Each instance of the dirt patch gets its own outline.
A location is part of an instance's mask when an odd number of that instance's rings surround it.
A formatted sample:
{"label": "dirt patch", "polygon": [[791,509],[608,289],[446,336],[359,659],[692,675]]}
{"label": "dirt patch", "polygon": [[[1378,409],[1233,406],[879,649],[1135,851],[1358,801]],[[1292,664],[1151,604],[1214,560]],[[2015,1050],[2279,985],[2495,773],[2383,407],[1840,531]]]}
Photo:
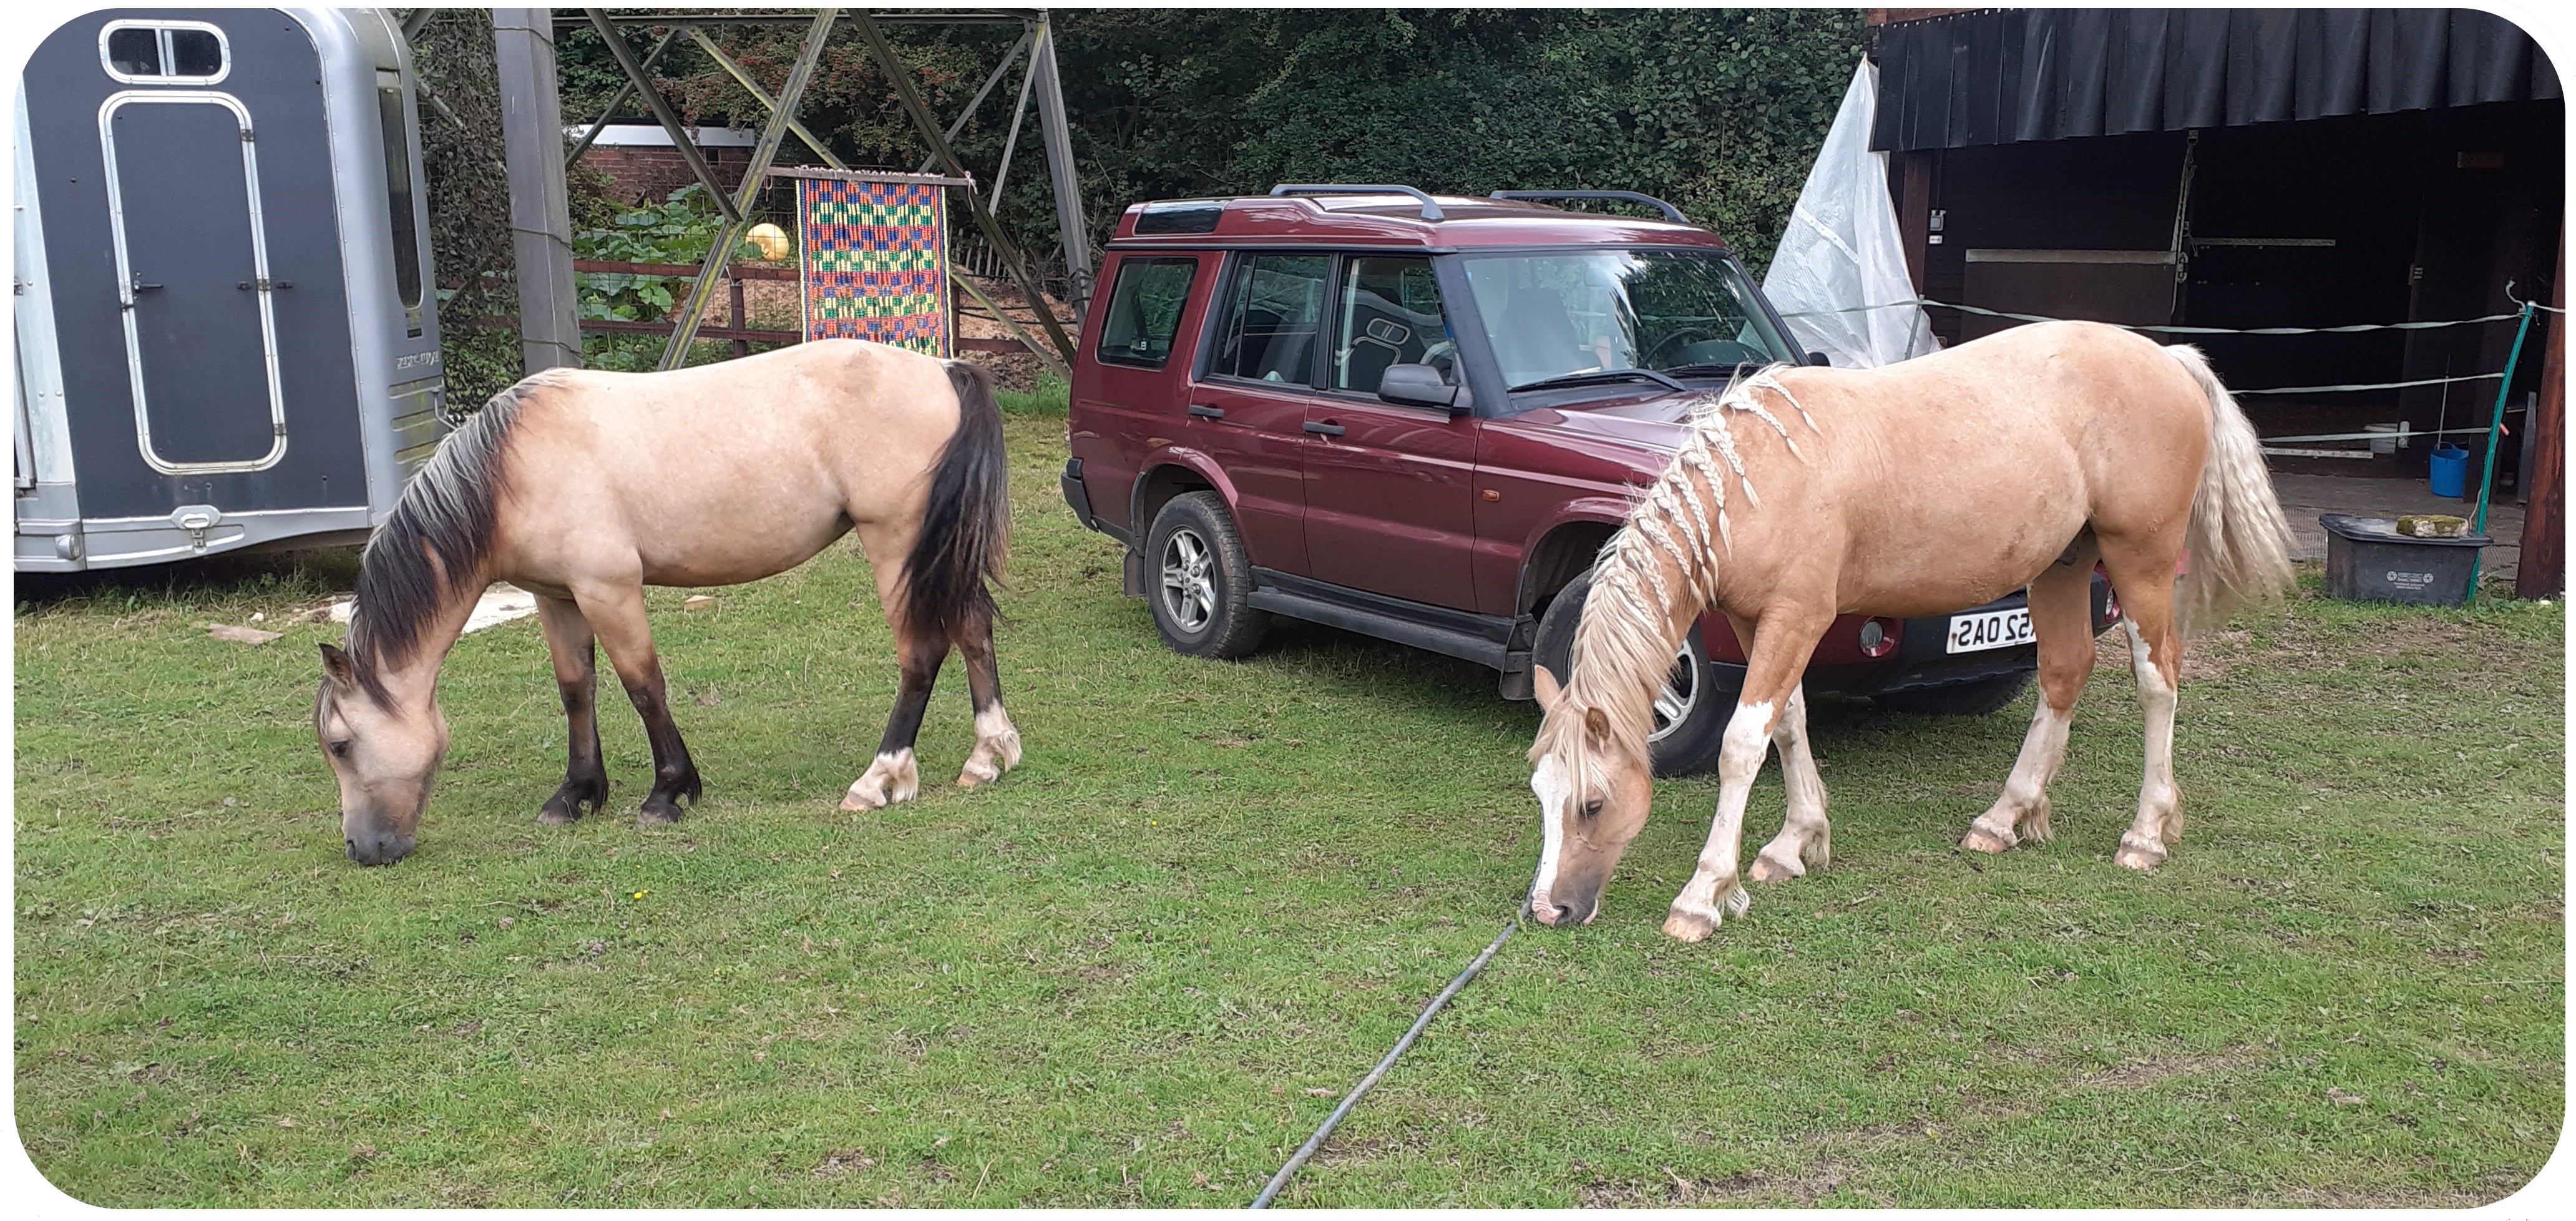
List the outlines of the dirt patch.
{"label": "dirt patch", "polygon": [[1583,1186],[1579,1194],[1581,1208],[1683,1207],[1788,1202],[1807,1207],[1840,1189],[1844,1175],[1840,1166],[1828,1160],[1794,1174],[1775,1175],[1756,1168],[1727,1176],[1685,1177],[1667,1166],[1660,1181],[1596,1180]]}
{"label": "dirt patch", "polygon": [[[2217,678],[2249,659],[2251,633],[2243,630],[2210,633],[2189,643],[2185,650],[2180,670],[2181,680],[2186,683]],[[2127,673],[2132,665],[2126,630],[2105,632],[2095,641],[2095,662],[2097,669],[2108,669],[2118,673]]]}
{"label": "dirt patch", "polygon": [[2216,1053],[2145,1057],[2080,1074],[2071,1079],[2077,1084],[2115,1088],[2144,1088],[2174,1077],[2194,1076],[2242,1067],[2255,1059],[2258,1048],[2244,1047]]}
{"label": "dirt patch", "polygon": [[870,1169],[877,1164],[875,1159],[866,1155],[862,1149],[852,1148],[830,1152],[811,1169],[812,1176],[819,1179],[835,1178],[853,1171]]}

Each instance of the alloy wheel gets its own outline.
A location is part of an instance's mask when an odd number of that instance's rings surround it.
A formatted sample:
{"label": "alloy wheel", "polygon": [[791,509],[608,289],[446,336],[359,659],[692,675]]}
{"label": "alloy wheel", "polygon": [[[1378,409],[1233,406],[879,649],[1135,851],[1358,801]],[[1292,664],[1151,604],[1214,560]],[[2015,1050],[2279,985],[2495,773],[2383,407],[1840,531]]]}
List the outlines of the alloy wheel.
{"label": "alloy wheel", "polygon": [[1161,555],[1161,600],[1167,619],[1182,633],[1194,635],[1205,630],[1213,618],[1216,598],[1211,571],[1214,556],[1205,539],[1189,526],[1176,528],[1167,539]]}

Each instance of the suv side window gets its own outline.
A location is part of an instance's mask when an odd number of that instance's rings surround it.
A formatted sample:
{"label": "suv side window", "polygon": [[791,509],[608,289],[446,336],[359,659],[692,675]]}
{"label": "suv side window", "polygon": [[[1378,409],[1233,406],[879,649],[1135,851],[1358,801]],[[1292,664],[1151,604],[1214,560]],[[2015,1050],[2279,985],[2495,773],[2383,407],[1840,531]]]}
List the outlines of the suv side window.
{"label": "suv side window", "polygon": [[1339,285],[1333,356],[1328,388],[1375,394],[1387,367],[1400,363],[1431,364],[1455,385],[1455,353],[1431,264],[1426,258],[1346,256]]}
{"label": "suv side window", "polygon": [[1189,295],[1198,260],[1190,258],[1127,258],[1121,262],[1095,354],[1101,362],[1160,369],[1166,362]]}
{"label": "suv side window", "polygon": [[1330,255],[1272,255],[1266,254],[1244,257],[1239,268],[1217,348],[1210,361],[1210,374],[1268,382],[1307,385],[1312,377],[1312,358],[1322,321],[1322,305],[1331,262]]}

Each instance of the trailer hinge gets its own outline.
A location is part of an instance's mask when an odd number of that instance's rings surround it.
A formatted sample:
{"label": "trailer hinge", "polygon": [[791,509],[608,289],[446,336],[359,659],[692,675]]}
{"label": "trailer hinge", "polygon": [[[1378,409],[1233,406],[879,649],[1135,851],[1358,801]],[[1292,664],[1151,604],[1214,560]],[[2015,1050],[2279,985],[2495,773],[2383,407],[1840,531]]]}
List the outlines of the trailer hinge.
{"label": "trailer hinge", "polygon": [[255,139],[253,131],[246,127],[241,130],[241,139],[243,143],[254,143]]}
{"label": "trailer hinge", "polygon": [[287,426],[283,421],[273,423],[273,436],[280,438],[284,438],[287,434]]}

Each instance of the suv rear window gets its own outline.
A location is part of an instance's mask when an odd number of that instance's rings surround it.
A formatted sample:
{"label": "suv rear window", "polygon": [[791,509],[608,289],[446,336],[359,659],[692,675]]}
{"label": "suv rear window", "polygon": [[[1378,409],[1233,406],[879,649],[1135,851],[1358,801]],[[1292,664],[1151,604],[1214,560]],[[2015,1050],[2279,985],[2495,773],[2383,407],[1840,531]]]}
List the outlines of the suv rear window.
{"label": "suv rear window", "polygon": [[1242,260],[1228,307],[1224,332],[1210,365],[1211,374],[1278,383],[1307,385],[1313,375],[1312,357],[1321,326],[1321,312],[1331,261],[1329,255],[1254,255]]}
{"label": "suv rear window", "polygon": [[1160,369],[1167,361],[1198,263],[1194,258],[1130,258],[1122,260],[1095,355],[1103,362]]}

